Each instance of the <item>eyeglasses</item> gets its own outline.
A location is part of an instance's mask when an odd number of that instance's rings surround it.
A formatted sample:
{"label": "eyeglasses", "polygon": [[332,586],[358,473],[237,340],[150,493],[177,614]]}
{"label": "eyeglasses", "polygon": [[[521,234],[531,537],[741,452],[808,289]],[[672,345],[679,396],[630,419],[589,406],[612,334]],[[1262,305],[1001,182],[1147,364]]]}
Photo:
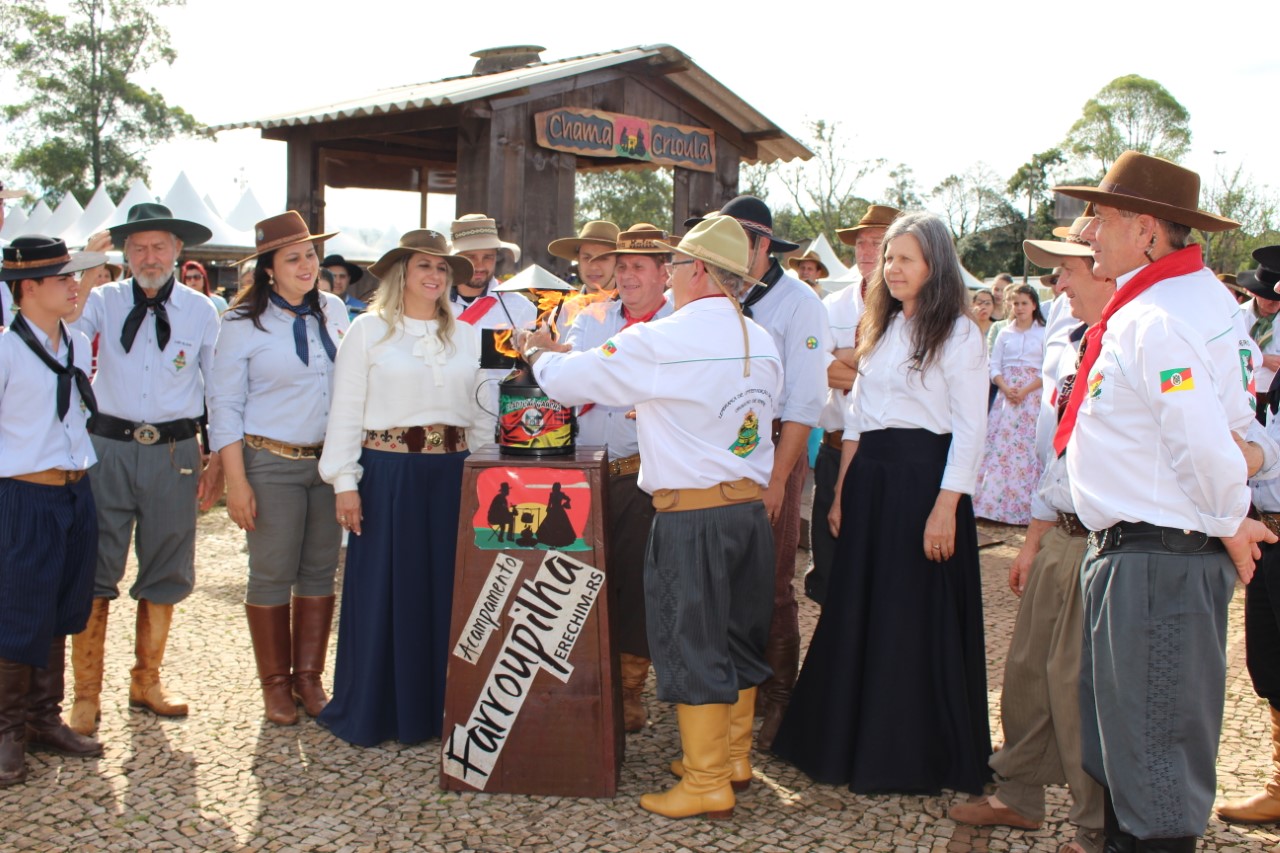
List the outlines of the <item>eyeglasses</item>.
{"label": "eyeglasses", "polygon": [[691,264],[695,262],[693,259],[668,262],[664,264],[665,269],[668,275],[673,273],[675,267],[688,264]]}

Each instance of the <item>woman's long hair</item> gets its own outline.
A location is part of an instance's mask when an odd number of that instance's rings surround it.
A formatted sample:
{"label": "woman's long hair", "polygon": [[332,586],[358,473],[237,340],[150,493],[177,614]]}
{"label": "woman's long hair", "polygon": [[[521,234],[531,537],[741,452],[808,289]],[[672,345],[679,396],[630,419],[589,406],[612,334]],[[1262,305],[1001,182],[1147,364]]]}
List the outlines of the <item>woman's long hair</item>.
{"label": "woman's long hair", "polygon": [[1035,288],[1028,284],[1024,284],[1019,286],[1010,293],[1006,293],[1006,298],[1011,307],[1013,296],[1021,294],[1029,297],[1033,304],[1033,312],[1032,316],[1033,324],[1045,325],[1046,321],[1041,311],[1039,295]]}
{"label": "woman's long hair", "polygon": [[[270,294],[273,290],[271,271],[273,265],[276,249],[257,256],[252,284],[238,291],[225,316],[226,319],[250,319],[257,328],[265,331],[260,319],[270,304]],[[304,295],[303,304],[308,305],[322,326],[327,325],[327,318],[322,306],[318,282]]]}
{"label": "woman's long hair", "polygon": [[[404,315],[404,300],[405,274],[409,261],[423,253],[408,253],[397,261],[380,279],[380,283],[375,295],[368,307],[369,312],[378,315],[387,326],[387,331],[382,340],[389,339]],[[437,337],[448,352],[452,352],[452,337],[456,324],[450,303],[450,297],[453,281],[452,267],[448,267],[446,284],[437,300]]]}
{"label": "woman's long hair", "polygon": [[855,358],[862,360],[877,347],[896,315],[902,311],[902,302],[891,295],[884,280],[884,255],[891,240],[909,233],[918,241],[929,273],[918,297],[917,309],[911,320],[912,353],[909,361],[913,369],[924,371],[935,361],[952,332],[957,317],[968,314],[968,296],[950,233],[939,218],[926,212],[911,212],[899,216],[888,228],[882,243],[880,260],[870,278],[866,294],[866,309],[859,324]]}

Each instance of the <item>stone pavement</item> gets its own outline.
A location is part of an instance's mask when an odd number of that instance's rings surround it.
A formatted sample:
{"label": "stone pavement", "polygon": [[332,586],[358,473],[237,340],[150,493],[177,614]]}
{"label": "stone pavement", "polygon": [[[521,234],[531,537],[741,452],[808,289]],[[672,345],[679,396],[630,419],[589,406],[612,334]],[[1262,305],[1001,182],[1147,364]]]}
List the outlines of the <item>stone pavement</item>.
{"label": "stone pavement", "polygon": [[[0,791],[0,850],[259,850],[620,851],[636,850],[747,851],[1054,851],[1068,836],[1066,790],[1050,789],[1049,821],[1039,832],[959,827],[945,817],[957,795],[864,797],[813,782],[779,760],[756,756],[756,780],[729,821],[670,821],[644,813],[637,805],[639,794],[672,784],[665,765],[679,750],[673,710],[648,695],[652,727],[629,737],[619,796],[614,801],[446,793],[437,788],[439,743],[359,749],[338,741],[305,717],[297,727],[277,728],[261,722],[261,702],[241,604],[246,559],[239,533],[219,508],[201,518],[197,592],[179,608],[165,669],[168,686],[191,699],[192,715],[184,721],[164,721],[126,706],[135,606],[126,598],[111,613],[101,735],[107,751],[101,760],[71,760],[42,754],[29,757],[29,783]],[[1231,797],[1255,791],[1269,770],[1267,709],[1252,693],[1244,667],[1240,594],[1233,604],[1227,708],[1218,777],[1219,794]],[[1006,584],[1006,568],[1021,541],[1016,528],[984,527],[1006,542],[982,551],[993,737],[1000,741],[998,698],[1004,656],[1017,605]],[[1276,827],[1241,829],[1213,821],[1202,849],[1221,851],[1265,850],[1277,842]],[[802,598],[802,630],[808,638],[817,609]]]}

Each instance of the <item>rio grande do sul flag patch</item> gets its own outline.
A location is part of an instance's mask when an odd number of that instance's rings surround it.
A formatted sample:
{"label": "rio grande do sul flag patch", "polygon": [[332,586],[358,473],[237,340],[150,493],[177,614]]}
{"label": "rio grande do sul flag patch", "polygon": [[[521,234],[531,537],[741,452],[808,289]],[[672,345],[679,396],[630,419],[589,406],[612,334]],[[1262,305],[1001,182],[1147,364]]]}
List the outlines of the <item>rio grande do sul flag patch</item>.
{"label": "rio grande do sul flag patch", "polygon": [[1193,390],[1195,386],[1191,370],[1188,366],[1188,368],[1177,368],[1160,371],[1161,393],[1167,393],[1178,391]]}

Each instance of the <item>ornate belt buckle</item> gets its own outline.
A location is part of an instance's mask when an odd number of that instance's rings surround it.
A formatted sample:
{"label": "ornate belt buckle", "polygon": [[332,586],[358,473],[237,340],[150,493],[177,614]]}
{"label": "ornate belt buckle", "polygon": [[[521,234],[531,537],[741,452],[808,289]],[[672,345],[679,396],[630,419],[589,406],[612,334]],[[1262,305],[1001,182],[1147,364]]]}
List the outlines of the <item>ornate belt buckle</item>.
{"label": "ornate belt buckle", "polygon": [[153,445],[160,440],[160,431],[156,426],[144,423],[137,426],[134,430],[134,438],[139,444],[146,445]]}
{"label": "ornate belt buckle", "polygon": [[428,433],[426,438],[427,444],[434,448],[440,447],[444,442],[444,435],[439,431],[433,430]]}

